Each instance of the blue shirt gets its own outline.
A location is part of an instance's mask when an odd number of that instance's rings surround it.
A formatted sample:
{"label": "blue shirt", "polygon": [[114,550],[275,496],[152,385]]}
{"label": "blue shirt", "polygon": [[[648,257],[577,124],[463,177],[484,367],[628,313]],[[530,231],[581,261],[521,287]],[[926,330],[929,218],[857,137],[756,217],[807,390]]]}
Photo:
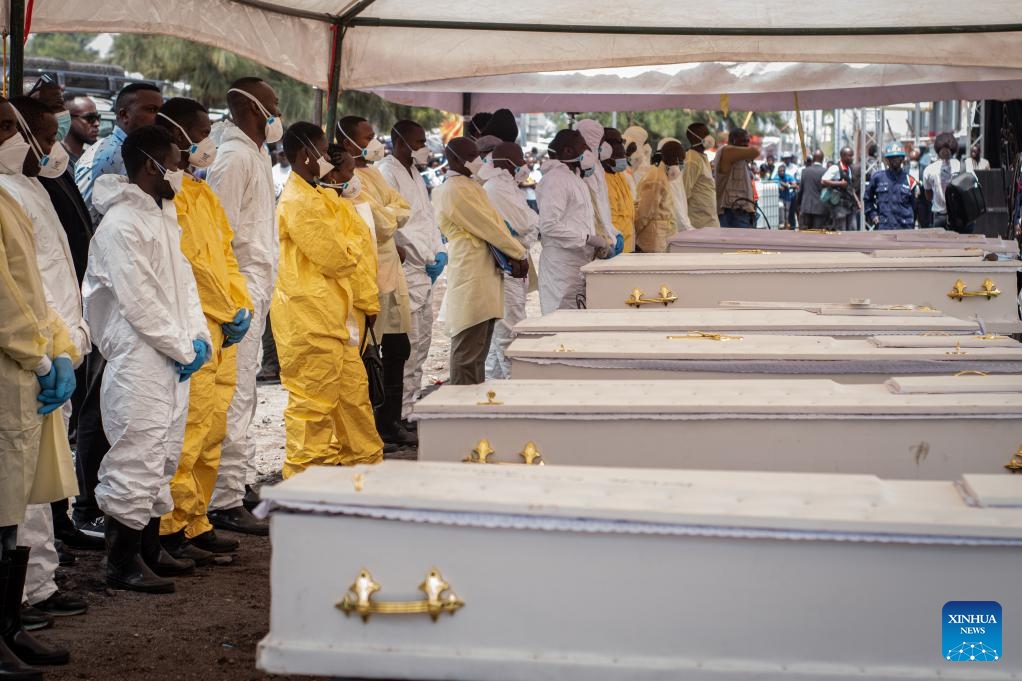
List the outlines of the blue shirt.
{"label": "blue shirt", "polygon": [[876,228],[881,230],[900,229],[911,229],[915,223],[914,204],[918,183],[903,169],[896,173],[887,168],[872,175],[864,196],[866,219],[872,222],[875,216],[880,217]]}
{"label": "blue shirt", "polygon": [[102,216],[94,207],[92,201],[92,192],[95,179],[101,175],[108,174],[127,175],[122,156],[121,147],[127,135],[120,127],[115,126],[111,135],[99,141],[84,152],[74,169],[76,183],[90,213],[94,227],[98,226]]}

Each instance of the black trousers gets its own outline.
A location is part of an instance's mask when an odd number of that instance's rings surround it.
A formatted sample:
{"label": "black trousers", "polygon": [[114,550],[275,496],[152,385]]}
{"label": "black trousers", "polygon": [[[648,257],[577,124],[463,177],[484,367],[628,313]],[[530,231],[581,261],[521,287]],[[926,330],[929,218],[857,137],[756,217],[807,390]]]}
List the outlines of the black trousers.
{"label": "black trousers", "polygon": [[403,395],[404,367],[406,362],[410,356],[411,350],[408,334],[398,333],[396,334],[384,334],[381,339],[381,349],[384,378],[384,390],[385,398],[384,403],[376,412],[377,429],[381,434],[393,430],[400,421]]}
{"label": "black trousers", "polygon": [[110,447],[104,432],[100,408],[100,392],[106,361],[95,346],[86,361],[87,369],[86,391],[80,407],[76,431],[76,467],[80,493],[75,502],[75,516],[78,521],[89,521],[103,514],[96,504],[94,492],[98,482],[98,472],[103,459]]}
{"label": "black trousers", "polygon": [[263,354],[261,366],[261,374],[274,375],[280,373],[280,367],[278,355],[269,315],[267,315],[266,322],[262,339],[262,348]]}

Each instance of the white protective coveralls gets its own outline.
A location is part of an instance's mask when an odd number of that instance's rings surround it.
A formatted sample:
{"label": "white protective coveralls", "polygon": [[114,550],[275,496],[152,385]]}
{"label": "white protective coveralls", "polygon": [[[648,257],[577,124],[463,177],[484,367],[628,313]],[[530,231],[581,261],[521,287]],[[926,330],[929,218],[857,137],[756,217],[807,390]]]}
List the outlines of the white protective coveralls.
{"label": "white protective coveralls", "polygon": [[613,224],[612,214],[605,171],[601,163],[598,159],[600,145],[605,133],[604,128],[599,122],[592,119],[583,119],[577,123],[576,128],[582,135],[597,160],[592,174],[583,178],[583,182],[588,186],[595,213],[595,226],[597,233],[606,236],[609,240],[609,244],[613,248],[616,242],[616,238],[620,233]]}
{"label": "white protective coveralls", "polygon": [[636,194],[638,185],[651,167],[652,149],[648,143],[648,134],[642,127],[633,125],[626,129],[622,134],[624,144],[626,152],[630,143],[635,143],[637,148],[629,157],[629,167],[626,174],[630,181],[633,194]]}
{"label": "white protective coveralls", "polygon": [[[63,458],[69,454],[66,429],[57,414],[39,415],[37,397],[40,391],[37,375],[46,375],[52,367],[52,359],[65,354],[75,362],[80,360],[67,328],[56,311],[47,304],[45,291],[36,260],[33,226],[19,205],[4,191],[0,189],[0,388],[0,527],[19,525],[24,521],[26,505],[51,502],[78,493],[73,473],[65,480],[51,473],[61,469]],[[48,471],[50,480],[40,479]]]}
{"label": "white protective coveralls", "polygon": [[576,309],[578,297],[585,295],[585,282],[580,268],[595,258],[595,249],[586,242],[595,232],[595,217],[589,189],[573,170],[559,160],[549,159],[542,164],[543,177],[537,187],[537,198],[539,206],[539,229],[542,246],[539,267],[539,286],[541,311],[544,315],[559,309]]}
{"label": "white protective coveralls", "polygon": [[[515,325],[526,318],[526,298],[532,282],[536,281],[533,267],[530,261],[530,278],[515,278],[503,273],[504,301],[504,317],[496,322],[486,363],[486,379],[504,379],[510,376],[510,366],[503,354],[512,340],[512,330]],[[528,251],[538,238],[539,215],[528,206],[524,193],[518,186],[513,176],[508,171],[498,168],[496,173],[485,183],[484,188],[493,206],[517,234],[516,238]]]}
{"label": "white protective coveralls", "polygon": [[275,218],[275,193],[270,160],[267,154],[233,123],[225,122],[221,130],[217,155],[207,174],[207,182],[216,193],[226,213],[234,235],[232,244],[240,272],[246,279],[253,306],[253,316],[248,332],[237,348],[237,384],[227,415],[227,434],[223,442],[217,482],[208,510],[222,510],[240,506],[245,493],[245,485],[255,482],[255,441],[249,431],[256,407],[256,376],[260,370],[262,355],[262,338],[277,273],[279,242]]}
{"label": "white protective coveralls", "polygon": [[180,382],[175,362],[185,365],[196,359],[192,341],[200,338],[213,347],[190,265],[180,250],[181,233],[173,200],[164,200],[161,207],[147,194],[122,176],[106,175],[96,179],[92,198],[104,215],[91,244],[83,289],[85,315],[98,348],[107,361],[101,389],[101,409],[104,431],[111,446],[102,463],[95,495],[99,508],[119,522],[137,531],[174,508],[169,486],[181,453],[188,406],[189,382]]}
{"label": "white protective coveralls", "polygon": [[682,168],[677,166],[667,168],[668,190],[672,198],[672,206],[674,213],[676,231],[686,231],[694,229],[689,217],[687,195],[684,183],[684,176]]}
{"label": "white protective coveralls", "polygon": [[[82,301],[73,262],[65,232],[48,194],[39,180],[20,174],[0,174],[0,184],[18,203],[32,222],[36,247],[36,259],[46,295],[47,304],[56,311],[67,327],[79,355],[75,368],[81,364],[92,345],[88,327],[83,318]],[[24,599],[31,604],[40,603],[58,590],[54,577],[59,561],[54,544],[52,517],[50,504],[33,504],[26,508],[25,521],[18,527],[18,544],[31,547],[26,578]],[[71,405],[68,401],[62,408],[62,415],[66,429],[71,415]]]}
{"label": "white protective coveralls", "polygon": [[424,363],[430,350],[434,317],[432,291],[434,287],[424,267],[434,263],[439,253],[446,252],[425,182],[414,166],[410,172],[394,156],[388,156],[375,165],[388,184],[399,193],[410,206],[411,214],[404,226],[395,233],[394,241],[406,250],[406,258],[402,266],[407,284],[410,305],[411,323],[408,334],[412,353],[404,366],[402,417],[407,419],[420,392]]}

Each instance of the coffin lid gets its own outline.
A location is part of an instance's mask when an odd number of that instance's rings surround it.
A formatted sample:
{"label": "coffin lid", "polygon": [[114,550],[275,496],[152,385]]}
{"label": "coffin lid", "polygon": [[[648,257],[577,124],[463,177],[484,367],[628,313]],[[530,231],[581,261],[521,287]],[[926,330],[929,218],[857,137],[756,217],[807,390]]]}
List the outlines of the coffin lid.
{"label": "coffin lid", "polygon": [[682,231],[668,239],[669,250],[680,248],[768,249],[773,248],[831,251],[917,250],[934,255],[929,249],[976,249],[970,253],[993,252],[1016,254],[1020,251],[1017,242],[991,238],[977,234],[963,235],[943,230],[927,231],[922,233],[893,231],[831,232],[822,233],[784,230],[738,230],[709,228],[705,229]]}
{"label": "coffin lid", "polygon": [[837,339],[825,336],[744,335],[697,332],[677,334],[641,332],[630,334],[625,344],[618,334],[602,332],[561,333],[550,335],[520,337],[513,341],[506,353],[511,358],[546,358],[569,361],[574,359],[639,360],[718,360],[729,359],[829,361],[844,360],[881,361],[929,360],[950,361],[1001,360],[1018,362],[1022,372],[1022,345],[1007,336],[898,336],[899,343],[882,336],[877,339]]}
{"label": "coffin lid", "polygon": [[[261,495],[274,505],[292,510],[386,517],[395,510],[411,510],[405,517],[420,522],[472,525],[479,520],[477,515],[560,518],[570,522],[592,520],[728,528],[759,528],[790,531],[861,532],[885,535],[1022,538],[1022,508],[988,508],[968,505],[953,481],[888,481],[866,475],[811,474],[534,466],[496,466],[427,462],[386,461],[377,465],[352,467],[314,467],[275,486],[264,487]],[[1003,479],[1022,489],[1022,478],[1003,475]],[[996,501],[1011,500],[1004,483]]]}
{"label": "coffin lid", "polygon": [[[930,382],[924,394],[901,394],[884,384],[846,385],[823,379],[733,380],[665,380],[657,381],[601,380],[576,381],[538,380],[501,381],[469,386],[446,385],[419,401],[413,410],[417,418],[555,418],[559,420],[587,420],[598,416],[612,418],[638,418],[640,414],[653,418],[680,418],[699,415],[754,416],[785,418],[819,418],[862,415],[877,418],[899,415],[957,417],[962,416],[988,416],[1013,419],[1022,414],[1022,376],[970,377],[949,377],[944,384]],[[953,391],[955,385],[975,385],[974,377],[990,381],[997,391],[963,394]],[[898,385],[914,385],[918,379],[898,378]]]}
{"label": "coffin lid", "polygon": [[558,310],[543,316],[526,319],[515,326],[515,333],[540,333],[564,331],[605,331],[624,332],[647,331],[682,332],[698,330],[716,332],[801,330],[823,333],[830,331],[854,331],[867,335],[871,332],[947,332],[971,334],[978,330],[977,322],[946,316],[888,316],[824,314],[800,309],[784,310],[731,309],[713,308],[647,308],[642,310],[624,309]]}
{"label": "coffin lid", "polygon": [[587,274],[672,273],[764,271],[845,271],[868,270],[935,270],[952,272],[1013,273],[1018,269],[1018,261],[985,261],[979,256],[900,258],[877,257],[859,252],[809,252],[770,252],[750,254],[737,252],[707,253],[623,254],[608,260],[598,260],[584,266],[582,270]]}

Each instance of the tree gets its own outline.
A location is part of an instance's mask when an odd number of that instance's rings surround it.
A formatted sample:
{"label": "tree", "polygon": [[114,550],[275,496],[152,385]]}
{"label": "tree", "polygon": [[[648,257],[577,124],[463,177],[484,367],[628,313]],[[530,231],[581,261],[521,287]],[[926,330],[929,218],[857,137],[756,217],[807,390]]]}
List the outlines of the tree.
{"label": "tree", "polygon": [[78,62],[96,62],[99,58],[99,53],[88,45],[95,39],[96,34],[84,33],[41,33],[31,35],[26,45],[26,56],[59,59]]}
{"label": "tree", "polygon": [[[685,133],[688,126],[696,122],[706,123],[712,131],[723,132],[744,124],[745,115],[732,111],[725,117],[722,112],[685,109],[664,109],[639,112],[617,112],[618,127],[622,130],[632,125],[638,125],[650,133],[651,145],[655,147],[657,142],[664,137],[673,137],[685,143]],[[774,112],[754,112],[751,117],[748,126],[751,135],[766,134],[780,130],[785,124],[782,115]],[[575,115],[576,120],[591,118],[598,120],[605,126],[610,126],[612,118],[611,113],[586,113]]]}

